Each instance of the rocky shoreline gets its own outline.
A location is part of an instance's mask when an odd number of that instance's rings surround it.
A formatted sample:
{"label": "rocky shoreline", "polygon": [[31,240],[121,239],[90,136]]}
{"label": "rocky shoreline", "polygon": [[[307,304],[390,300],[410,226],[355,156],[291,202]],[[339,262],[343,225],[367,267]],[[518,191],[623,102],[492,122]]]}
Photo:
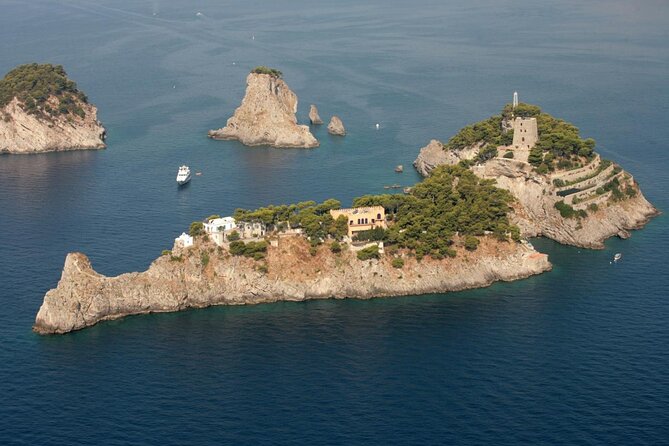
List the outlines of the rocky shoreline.
{"label": "rocky shoreline", "polygon": [[281,237],[268,251],[266,263],[262,264],[249,258],[234,256],[211,242],[200,240],[192,247],[185,250],[176,259],[166,254],[155,260],[146,272],[123,274],[116,277],[106,277],[94,271],[87,256],[80,253],[68,254],[58,286],[46,294],[33,328],[38,334],[61,334],[85,328],[101,321],[121,318],[125,316],[158,312],[171,312],[217,305],[235,305],[256,304],[280,301],[302,301],[316,299],[370,298],[448,292],[488,286],[494,282],[517,280],[551,270],[547,255],[539,253],[527,244],[499,241],[485,236],[475,253],[459,247],[456,258],[439,260],[426,258],[419,262],[411,256],[405,256],[405,265],[399,269],[392,266],[392,256],[386,255],[377,260],[361,261],[349,249],[334,255],[327,246],[321,246],[313,256],[307,240],[301,236]]}

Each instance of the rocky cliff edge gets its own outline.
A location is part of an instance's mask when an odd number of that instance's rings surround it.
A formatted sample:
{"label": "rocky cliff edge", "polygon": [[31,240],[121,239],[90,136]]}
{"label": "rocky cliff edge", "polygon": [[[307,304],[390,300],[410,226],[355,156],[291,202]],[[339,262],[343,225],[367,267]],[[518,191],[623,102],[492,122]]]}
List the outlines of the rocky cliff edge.
{"label": "rocky cliff edge", "polygon": [[475,252],[469,252],[459,247],[456,258],[440,260],[425,258],[420,262],[409,256],[404,257],[405,263],[402,269],[392,268],[392,256],[386,255],[379,260],[363,261],[357,259],[355,253],[346,250],[334,255],[327,246],[321,246],[314,257],[310,254],[307,240],[298,236],[279,239],[278,246],[269,246],[266,261],[261,263],[248,258],[231,256],[228,251],[209,242],[197,241],[196,245],[183,251],[177,259],[166,254],[155,260],[147,271],[106,277],[95,272],[85,254],[72,253],[67,256],[61,279],[56,288],[47,292],[35,320],[34,329],[39,334],[66,333],[93,325],[100,321],[120,318],[128,315],[158,312],[169,312],[215,305],[234,305],[330,298],[366,298],[446,292],[486,286],[496,281],[508,281],[520,279],[549,270],[551,266],[546,255],[537,252],[526,244],[497,241],[486,236]]}
{"label": "rocky cliff edge", "polygon": [[[11,153],[20,154],[87,149],[104,149],[105,130],[97,118],[97,108],[91,104],[81,102],[77,105],[85,112],[83,117],[73,114],[63,115],[55,117],[47,117],[27,113],[21,106],[19,100],[15,98],[0,110],[0,153]],[[54,108],[58,106],[58,99],[53,97],[48,100]]]}

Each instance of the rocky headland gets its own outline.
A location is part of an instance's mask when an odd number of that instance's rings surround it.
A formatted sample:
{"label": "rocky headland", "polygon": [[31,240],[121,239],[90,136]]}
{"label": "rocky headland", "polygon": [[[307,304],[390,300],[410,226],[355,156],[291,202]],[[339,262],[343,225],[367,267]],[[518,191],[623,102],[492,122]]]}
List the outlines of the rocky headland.
{"label": "rocky headland", "polygon": [[403,268],[392,265],[393,256],[387,255],[377,260],[359,260],[352,251],[345,250],[335,254],[324,244],[314,252],[304,236],[280,237],[275,246],[269,246],[264,264],[247,257],[231,255],[229,251],[201,238],[193,246],[156,259],[146,272],[122,274],[116,277],[106,277],[96,272],[85,254],[72,253],[67,256],[61,278],[56,288],[47,293],[36,317],[34,329],[39,334],[61,334],[84,328],[105,320],[117,319],[130,315],[161,312],[170,312],[216,305],[233,305],[256,304],[280,301],[301,301],[313,299],[350,298],[366,299],[375,297],[447,292],[487,286],[496,281],[517,280],[549,270],[551,266],[546,255],[537,252],[527,244],[496,241],[491,237],[484,237],[474,253],[458,247],[457,257],[438,260],[426,258],[419,262],[413,257],[405,255]]}
{"label": "rocky headland", "polygon": [[247,76],[247,88],[241,104],[235,111],[232,117],[228,119],[226,126],[217,130],[210,130],[208,134],[212,139],[237,140],[248,146],[259,146],[264,145],[279,148],[311,148],[318,147],[319,142],[311,133],[308,126],[298,125],[296,116],[298,101],[297,95],[293,92],[283,80],[279,71],[263,67],[258,67]]}
{"label": "rocky headland", "polygon": [[[464,164],[480,177],[495,180],[497,186],[510,191],[516,200],[509,219],[519,227],[523,237],[544,236],[564,244],[588,248],[602,248],[605,240],[612,236],[629,237],[629,231],[643,227],[658,211],[643,195],[638,184],[631,175],[615,163],[602,159],[594,150],[594,140],[580,140],[577,129],[542,112],[537,107],[521,104],[518,114],[534,116],[539,120],[539,139],[534,147],[514,146],[512,122],[508,105],[503,114],[467,127],[447,143],[433,140],[421,150],[413,164],[420,174],[427,177],[436,166]],[[497,136],[490,137],[499,128]]]}
{"label": "rocky headland", "polygon": [[96,107],[88,102],[86,95],[77,88],[75,83],[68,79],[63,67],[46,64],[30,64],[20,66],[9,72],[0,82],[0,153],[28,154],[42,152],[105,148],[105,129],[98,120]]}

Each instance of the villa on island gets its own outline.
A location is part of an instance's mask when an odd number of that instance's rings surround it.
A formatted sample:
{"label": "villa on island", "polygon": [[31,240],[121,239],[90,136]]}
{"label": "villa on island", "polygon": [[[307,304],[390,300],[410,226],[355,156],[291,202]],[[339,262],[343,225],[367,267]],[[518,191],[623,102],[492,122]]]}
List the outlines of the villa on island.
{"label": "villa on island", "polygon": [[387,228],[384,206],[372,206],[370,207],[364,207],[330,210],[331,217],[336,220],[339,216],[343,215],[347,217],[348,236],[352,238],[356,233],[376,228],[376,227]]}
{"label": "villa on island", "polygon": [[236,230],[237,226],[235,219],[232,217],[223,217],[221,218],[215,218],[205,222],[203,226],[205,231],[214,242],[219,246],[223,244],[228,237],[225,236]]}
{"label": "villa on island", "polygon": [[211,219],[204,223],[204,230],[215,243],[220,246],[229,241],[229,236],[235,231],[241,240],[248,239],[255,239],[264,237],[267,231],[266,225],[259,221],[254,221],[250,222],[244,221],[237,221],[230,216]]}

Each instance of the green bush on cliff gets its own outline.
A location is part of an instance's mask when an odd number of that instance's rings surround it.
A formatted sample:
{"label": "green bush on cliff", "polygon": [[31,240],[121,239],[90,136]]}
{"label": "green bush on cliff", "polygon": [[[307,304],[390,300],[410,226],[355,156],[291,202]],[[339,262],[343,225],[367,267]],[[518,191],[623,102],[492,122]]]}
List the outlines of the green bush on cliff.
{"label": "green bush on cliff", "polygon": [[396,257],[395,259],[394,257],[391,263],[394,268],[399,269],[403,268],[405,263],[403,259],[399,257]]}
{"label": "green bush on cliff", "polygon": [[267,250],[267,243],[265,240],[256,242],[253,241],[245,243],[241,241],[235,241],[230,243],[229,247],[231,255],[239,256],[243,256],[253,258],[257,260],[264,258]]}
{"label": "green bush on cliff", "polygon": [[464,244],[466,250],[472,251],[476,250],[478,247],[480,242],[478,238],[470,235],[469,235],[465,237]]}
{"label": "green bush on cliff", "polygon": [[[87,98],[85,94],[77,89],[76,83],[68,79],[66,72],[61,65],[41,64],[33,63],[19,66],[8,72],[4,78],[0,80],[0,108],[4,107],[15,97],[19,100],[24,110],[28,113],[44,117],[73,114],[82,117],[86,116],[84,110],[80,107],[79,103],[87,103]],[[57,109],[52,107],[46,102],[52,97],[56,97],[58,101]]]}
{"label": "green bush on cliff", "polygon": [[205,233],[204,228],[204,223],[200,221],[195,221],[197,222],[192,222],[189,228],[189,235],[193,237],[196,237],[204,234]]}
{"label": "green bush on cliff", "polygon": [[252,73],[259,74],[267,74],[277,78],[281,78],[282,76],[282,72],[276,69],[265,66],[256,66],[252,71]]}
{"label": "green bush on cliff", "polygon": [[364,261],[374,259],[378,259],[380,255],[379,250],[377,245],[373,245],[364,248],[357,252],[357,258]]}

